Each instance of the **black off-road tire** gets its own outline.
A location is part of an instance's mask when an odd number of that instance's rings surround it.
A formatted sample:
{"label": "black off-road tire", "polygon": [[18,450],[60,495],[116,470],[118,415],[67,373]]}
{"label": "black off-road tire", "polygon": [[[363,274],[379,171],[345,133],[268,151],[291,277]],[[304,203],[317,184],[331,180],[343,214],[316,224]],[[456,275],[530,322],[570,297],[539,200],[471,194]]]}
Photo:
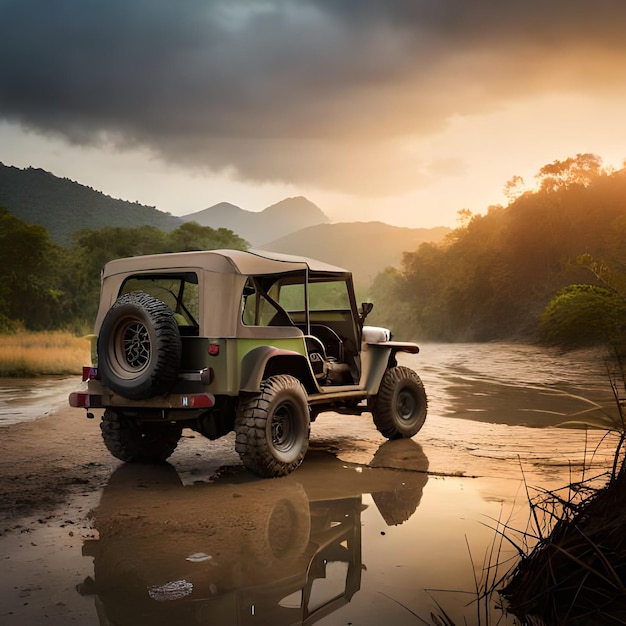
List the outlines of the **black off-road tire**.
{"label": "black off-road tire", "polygon": [[182,431],[181,427],[173,423],[140,422],[122,413],[107,409],[103,416],[100,426],[104,443],[111,454],[122,461],[138,463],[156,463],[165,461],[174,452],[181,437]]}
{"label": "black off-road tire", "polygon": [[386,370],[381,381],[378,393],[371,403],[371,409],[375,425],[381,434],[389,439],[409,438],[414,436],[422,427],[427,415],[427,398],[422,381],[414,371],[406,367],[398,366]]}
{"label": "black off-road tire", "polygon": [[140,400],[167,393],[176,379],[180,367],[181,357],[181,342],[179,330],[170,308],[163,302],[143,292],[135,291],[119,297],[105,317],[100,330],[97,344],[99,373],[104,384],[115,392],[129,399]]}
{"label": "black off-road tire", "polygon": [[240,399],[235,421],[236,449],[246,468],[262,477],[275,477],[287,475],[298,467],[302,462],[308,449],[310,429],[310,422],[306,391],[298,379],[289,375],[278,375],[266,379],[262,384],[260,393]]}

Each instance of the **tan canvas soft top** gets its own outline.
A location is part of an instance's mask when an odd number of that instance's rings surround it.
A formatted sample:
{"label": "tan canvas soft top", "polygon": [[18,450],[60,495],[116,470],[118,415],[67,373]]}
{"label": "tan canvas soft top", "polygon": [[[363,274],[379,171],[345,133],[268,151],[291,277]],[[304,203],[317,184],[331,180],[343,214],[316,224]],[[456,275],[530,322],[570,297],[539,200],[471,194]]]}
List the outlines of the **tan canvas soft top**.
{"label": "tan canvas soft top", "polygon": [[124,274],[129,272],[151,270],[149,271],[169,270],[176,268],[198,268],[217,273],[247,275],[283,273],[307,268],[313,272],[332,273],[340,275],[350,275],[347,270],[308,258],[281,254],[259,250],[252,250],[248,252],[233,250],[213,250],[149,255],[112,260],[106,264],[103,270],[103,278],[119,274]]}

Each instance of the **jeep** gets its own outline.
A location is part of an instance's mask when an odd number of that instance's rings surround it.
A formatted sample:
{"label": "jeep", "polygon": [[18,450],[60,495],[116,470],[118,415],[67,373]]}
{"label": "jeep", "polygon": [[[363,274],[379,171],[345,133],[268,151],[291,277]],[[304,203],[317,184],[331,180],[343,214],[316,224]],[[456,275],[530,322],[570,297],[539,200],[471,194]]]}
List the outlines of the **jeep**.
{"label": "jeep", "polygon": [[284,476],[300,466],[308,449],[310,425],[320,413],[357,414],[370,411],[376,428],[388,439],[412,437],[421,429],[427,414],[427,397],[421,380],[413,370],[397,364],[397,352],[419,353],[415,343],[392,341],[388,329],[363,325],[372,303],[356,304],[351,272],[312,259],[258,251],[214,250],[133,257],[111,261],[103,268],[99,308],[95,323],[91,365],[82,369],[86,387],[69,395],[70,406],[86,408],[88,417],[93,417],[92,409],[105,409],[100,423],[104,443],[113,456],[125,462],[154,462],[166,460],[175,450],[185,426],[213,440],[235,431],[235,447],[245,467],[262,477]]}

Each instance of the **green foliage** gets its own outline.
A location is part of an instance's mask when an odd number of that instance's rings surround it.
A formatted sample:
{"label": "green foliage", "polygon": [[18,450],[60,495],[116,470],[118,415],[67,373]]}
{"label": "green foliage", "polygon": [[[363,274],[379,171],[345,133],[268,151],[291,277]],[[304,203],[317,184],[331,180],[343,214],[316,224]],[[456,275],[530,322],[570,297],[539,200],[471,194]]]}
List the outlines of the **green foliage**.
{"label": "green foliage", "polygon": [[209,250],[216,249],[231,249],[246,250],[249,246],[246,241],[228,229],[224,228],[220,228],[216,230],[209,227],[202,226],[195,222],[186,222],[167,235],[165,245],[166,250],[171,252],[180,251]]}
{"label": "green foliage", "polygon": [[541,318],[540,325],[541,338],[547,343],[568,347],[575,347],[609,342],[622,333],[626,322],[626,300],[619,294],[607,288],[584,284],[575,284],[562,289],[548,305]]}
{"label": "green foliage", "polygon": [[[423,336],[424,330],[422,326],[423,320],[423,309],[412,308],[407,300],[405,291],[407,282],[400,271],[392,267],[388,267],[376,277],[370,289],[370,300],[374,306],[366,321],[366,325],[383,326],[393,329],[394,339],[401,340],[410,340],[418,336]],[[360,299],[359,303],[368,299]]]}
{"label": "green foliage", "polygon": [[169,233],[152,226],[140,226],[136,228],[109,227],[98,230],[82,230],[75,234],[72,247],[64,248],[54,243],[43,227],[26,223],[0,208],[0,333],[8,333],[23,327],[30,330],[91,327],[98,307],[101,270],[105,263],[116,258],[169,252],[224,248],[247,249],[248,243],[227,229],[214,229],[193,223],[185,223]]}
{"label": "green foliage", "polygon": [[51,241],[47,232],[43,227],[26,223],[11,215],[4,209],[0,208],[0,317],[2,328],[8,331],[15,330],[17,322],[22,322],[27,328],[42,329],[57,324],[62,316],[65,299],[63,290],[58,287],[58,269],[56,263],[61,252],[59,247]]}

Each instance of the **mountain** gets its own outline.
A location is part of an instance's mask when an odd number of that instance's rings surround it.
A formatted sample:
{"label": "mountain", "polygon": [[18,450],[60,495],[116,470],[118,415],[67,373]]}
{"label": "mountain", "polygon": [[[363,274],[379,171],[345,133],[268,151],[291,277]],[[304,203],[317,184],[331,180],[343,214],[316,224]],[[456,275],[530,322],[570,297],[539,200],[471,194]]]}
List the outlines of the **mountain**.
{"label": "mountain", "polygon": [[73,233],[83,228],[96,229],[107,227],[129,228],[147,225],[170,231],[187,221],[195,221],[204,226],[228,228],[245,239],[254,247],[272,251],[312,257],[352,270],[359,285],[369,285],[372,279],[387,266],[399,267],[403,251],[414,251],[425,241],[439,242],[451,230],[444,227],[429,229],[414,229],[391,226],[380,222],[360,222],[331,224],[321,209],[304,197],[287,198],[259,212],[248,211],[227,202],[220,203],[201,211],[178,218],[149,206],[113,198],[91,188],[65,178],[59,178],[44,170],[30,167],[23,170],[0,163],[0,205],[22,220],[44,226],[55,241],[65,245],[69,244]]}
{"label": "mountain", "polygon": [[388,266],[400,267],[403,251],[415,251],[423,242],[440,242],[452,229],[445,227],[427,228],[406,228],[393,226],[379,222],[355,222],[351,223],[319,224],[298,231],[260,246],[264,250],[310,257],[353,271],[355,283],[367,287],[378,273]]}
{"label": "mountain", "polygon": [[285,199],[259,212],[248,211],[226,202],[219,203],[204,210],[186,215],[181,218],[185,221],[194,221],[204,226],[215,228],[226,228],[231,230],[248,241],[253,247],[268,241],[278,239],[292,233],[311,226],[327,223],[328,218],[319,207],[302,196]]}
{"label": "mountain", "polygon": [[59,178],[44,170],[30,167],[23,170],[0,163],[0,205],[17,217],[27,222],[42,225],[49,231],[52,238],[59,243],[66,245],[70,243],[72,234],[82,228],[97,229],[108,227],[123,227],[127,228],[149,225],[168,231],[180,226],[182,220],[153,207],[113,198],[91,188],[65,178]]}

